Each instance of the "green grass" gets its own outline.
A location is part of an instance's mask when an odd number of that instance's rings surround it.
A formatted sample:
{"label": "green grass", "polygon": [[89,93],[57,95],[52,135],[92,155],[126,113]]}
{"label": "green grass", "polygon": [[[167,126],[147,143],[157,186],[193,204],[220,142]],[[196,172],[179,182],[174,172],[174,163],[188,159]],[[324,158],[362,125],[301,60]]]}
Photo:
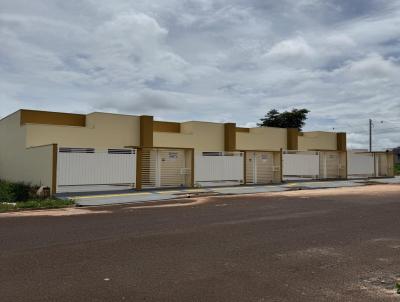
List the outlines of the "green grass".
{"label": "green grass", "polygon": [[395,173],[396,175],[400,175],[400,163],[396,163],[398,164],[395,164]]}
{"label": "green grass", "polygon": [[20,182],[15,182],[17,183],[6,181],[0,180],[0,202],[7,202],[11,203],[29,200],[34,193],[37,189],[37,187],[34,187],[28,184],[27,184]]}
{"label": "green grass", "polygon": [[52,197],[48,198],[38,197],[36,193],[39,187],[28,184],[20,182],[16,183],[2,180],[0,180],[0,212],[14,211],[26,209],[42,209],[61,208],[70,206],[74,204],[74,201],[70,200],[64,200]]}
{"label": "green grass", "polygon": [[6,203],[4,202],[0,203],[0,212],[14,211],[18,210],[29,209],[43,209],[62,208],[70,206],[74,204],[74,200],[64,200],[55,198],[51,198],[49,199],[35,199],[29,200],[22,202],[10,203]]}

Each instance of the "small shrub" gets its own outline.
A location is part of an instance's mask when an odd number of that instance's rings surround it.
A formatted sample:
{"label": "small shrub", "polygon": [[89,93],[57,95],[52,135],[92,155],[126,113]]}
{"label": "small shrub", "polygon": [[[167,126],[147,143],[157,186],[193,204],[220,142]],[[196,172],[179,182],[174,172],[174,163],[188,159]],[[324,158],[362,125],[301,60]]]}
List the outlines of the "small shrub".
{"label": "small shrub", "polygon": [[22,182],[14,183],[0,180],[0,212],[11,211],[21,209],[40,209],[57,208],[61,208],[69,206],[74,204],[74,200],[67,200],[55,198],[41,198],[36,196],[36,192],[39,187],[31,186]]}
{"label": "small shrub", "polygon": [[14,202],[15,200],[14,193],[13,195],[12,189],[9,182],[4,181],[0,181],[0,202]]}
{"label": "small shrub", "polygon": [[400,175],[400,163],[397,163],[395,166],[395,173],[396,175]]}
{"label": "small shrub", "polygon": [[24,201],[28,200],[31,196],[31,186],[27,184],[19,182],[17,183],[12,183],[11,185],[12,191],[14,195],[15,199],[15,201]]}
{"label": "small shrub", "polygon": [[32,195],[33,188],[28,184],[27,184],[20,182],[15,183],[6,181],[0,181],[0,202],[14,202],[25,201],[29,199]]}
{"label": "small shrub", "polygon": [[400,294],[400,282],[397,282],[395,286],[396,290],[397,290],[397,294]]}

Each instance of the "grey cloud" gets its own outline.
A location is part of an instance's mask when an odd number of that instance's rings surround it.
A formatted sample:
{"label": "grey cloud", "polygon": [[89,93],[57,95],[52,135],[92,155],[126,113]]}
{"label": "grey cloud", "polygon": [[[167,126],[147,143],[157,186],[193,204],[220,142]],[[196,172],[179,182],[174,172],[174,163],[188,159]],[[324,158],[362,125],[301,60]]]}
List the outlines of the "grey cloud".
{"label": "grey cloud", "polygon": [[[400,34],[400,6],[396,0],[298,0],[267,1],[263,0],[198,0],[130,1],[84,0],[80,1],[42,0],[28,2],[20,0],[2,0],[0,17],[0,116],[22,107],[79,112],[98,110],[137,114],[152,114],[161,119],[189,120],[236,121],[241,125],[254,125],[271,107],[284,110],[296,107],[306,107],[312,110],[306,130],[315,129],[349,131],[349,144],[354,147],[367,147],[367,119],[400,121],[400,76],[400,53],[398,49]],[[395,124],[383,123],[375,126],[375,147],[380,148],[400,145],[400,137]]]}

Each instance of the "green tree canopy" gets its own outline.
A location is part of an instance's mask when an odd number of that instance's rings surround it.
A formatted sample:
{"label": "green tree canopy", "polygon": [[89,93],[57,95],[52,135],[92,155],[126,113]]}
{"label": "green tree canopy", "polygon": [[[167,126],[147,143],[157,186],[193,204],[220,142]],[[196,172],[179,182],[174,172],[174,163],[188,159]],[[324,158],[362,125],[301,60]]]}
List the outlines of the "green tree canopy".
{"label": "green tree canopy", "polygon": [[277,109],[272,109],[262,118],[260,119],[260,123],[256,124],[260,127],[267,127],[290,128],[297,128],[300,132],[305,124],[306,118],[307,120],[307,115],[310,111],[307,109],[293,109],[290,111],[285,111],[281,113]]}

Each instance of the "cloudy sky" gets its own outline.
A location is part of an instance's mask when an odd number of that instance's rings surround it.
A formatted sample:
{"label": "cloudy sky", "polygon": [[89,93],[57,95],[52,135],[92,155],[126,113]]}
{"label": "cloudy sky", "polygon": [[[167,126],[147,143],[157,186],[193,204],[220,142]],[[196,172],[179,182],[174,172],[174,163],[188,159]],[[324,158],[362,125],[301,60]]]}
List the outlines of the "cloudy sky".
{"label": "cloudy sky", "polygon": [[151,114],[162,120],[191,120],[234,121],[243,126],[253,126],[264,113],[273,108],[280,110],[305,107],[311,110],[305,130],[332,130],[349,132],[349,146],[359,148],[368,146],[368,118],[374,119],[374,148],[394,147],[400,144],[400,1],[392,0],[185,0],[70,0],[0,0],[0,117],[20,108],[26,108],[85,113],[93,111],[105,111],[138,114]]}

